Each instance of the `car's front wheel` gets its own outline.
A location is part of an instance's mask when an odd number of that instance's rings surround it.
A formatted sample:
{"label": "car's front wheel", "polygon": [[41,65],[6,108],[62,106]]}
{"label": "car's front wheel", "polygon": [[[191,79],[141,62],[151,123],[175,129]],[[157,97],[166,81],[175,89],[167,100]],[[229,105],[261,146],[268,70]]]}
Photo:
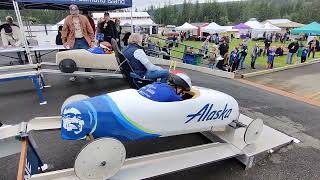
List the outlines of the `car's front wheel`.
{"label": "car's front wheel", "polygon": [[74,60],[70,59],[66,59],[62,60],[59,64],[59,68],[61,72],[66,73],[73,73],[78,69],[77,66],[76,62]]}

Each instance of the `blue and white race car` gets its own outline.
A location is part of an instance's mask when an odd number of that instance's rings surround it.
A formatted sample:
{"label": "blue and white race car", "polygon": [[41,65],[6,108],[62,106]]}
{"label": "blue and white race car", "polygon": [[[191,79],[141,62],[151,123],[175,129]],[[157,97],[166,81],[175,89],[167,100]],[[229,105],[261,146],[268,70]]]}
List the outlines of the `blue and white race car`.
{"label": "blue and white race car", "polygon": [[[246,131],[244,136],[244,140],[247,145],[253,143],[259,138],[264,123],[260,120],[254,121],[248,126],[241,124],[238,120],[240,115],[238,103],[234,98],[224,93],[209,89],[200,87],[193,87],[189,93],[189,98],[182,101],[174,102],[158,102],[150,100],[139,94],[137,90],[133,89],[123,90],[106,94],[91,98],[83,95],[76,95],[66,100],[61,110],[61,135],[63,139],[70,140],[78,140],[85,139],[94,140],[83,148],[76,159],[74,168],[76,175],[82,179],[96,178],[107,179],[116,174],[122,166],[126,158],[126,153],[125,148],[122,142],[129,141],[134,141],[200,132],[211,131],[224,131],[229,126],[236,128],[246,127]],[[113,165],[107,166],[108,162]]]}
{"label": "blue and white race car", "polygon": [[237,101],[232,97],[226,94],[206,88],[194,87],[190,92],[191,98],[183,101],[173,102],[155,102],[140,95],[137,90],[131,89],[124,90],[111,93],[91,98],[87,98],[82,95],[83,100],[71,103],[64,106],[62,110],[62,139],[74,140],[83,139],[90,134],[95,138],[108,137],[112,137],[122,141],[130,141],[177,135],[197,132],[208,131],[214,128],[221,128],[226,126],[236,120],[240,115]]}

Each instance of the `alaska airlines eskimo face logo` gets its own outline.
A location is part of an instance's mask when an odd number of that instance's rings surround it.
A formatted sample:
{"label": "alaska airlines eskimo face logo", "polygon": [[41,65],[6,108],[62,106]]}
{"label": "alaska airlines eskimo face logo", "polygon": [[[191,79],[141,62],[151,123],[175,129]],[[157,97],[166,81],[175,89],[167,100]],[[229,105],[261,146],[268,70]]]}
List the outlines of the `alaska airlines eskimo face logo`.
{"label": "alaska airlines eskimo face logo", "polygon": [[213,104],[209,104],[208,102],[202,109],[201,108],[198,112],[194,114],[187,115],[188,120],[184,123],[189,123],[193,120],[197,120],[197,122],[213,120],[224,120],[224,119],[229,117],[232,112],[232,108],[228,109],[228,104],[226,104],[223,110],[217,110],[213,109]]}
{"label": "alaska airlines eskimo face logo", "polygon": [[68,109],[64,109],[62,117],[63,124],[63,128],[69,132],[72,131],[76,134],[78,134],[82,132],[84,124],[84,119],[83,121],[81,117],[81,113],[78,109],[74,108],[70,108]]}

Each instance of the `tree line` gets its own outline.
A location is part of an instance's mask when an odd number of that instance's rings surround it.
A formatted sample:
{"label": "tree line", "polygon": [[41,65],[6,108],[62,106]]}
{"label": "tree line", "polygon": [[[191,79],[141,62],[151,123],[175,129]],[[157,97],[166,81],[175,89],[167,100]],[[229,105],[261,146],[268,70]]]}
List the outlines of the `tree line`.
{"label": "tree line", "polygon": [[227,2],[218,2],[214,0],[208,0],[204,3],[199,3],[199,0],[195,3],[191,3],[191,1],[184,0],[184,4],[176,5],[165,4],[163,7],[159,8],[155,6],[150,6],[147,10],[154,19],[156,23],[168,25],[170,24],[175,25],[181,25],[185,22],[215,22],[221,25],[229,25],[244,22],[251,18],[256,18],[260,21],[263,21],[267,19],[272,19],[285,18],[294,21],[306,24],[315,21],[320,21],[320,12],[319,14],[320,5],[319,0],[251,0]]}
{"label": "tree line", "polygon": [[[55,24],[65,18],[65,16],[70,12],[59,10],[61,11],[53,10],[29,10],[29,9],[21,11],[22,20],[31,22],[34,24]],[[6,16],[11,16],[15,19],[13,20],[16,21],[16,16],[14,11],[12,10],[1,10],[0,13],[1,22],[4,22]]]}
{"label": "tree line", "polygon": [[[320,12],[319,14],[320,5],[319,0],[242,0],[230,2],[218,2],[215,0],[208,0],[204,3],[197,2],[192,4],[190,0],[184,0],[183,4],[177,5],[170,5],[170,2],[163,7],[159,8],[155,6],[150,6],[147,10],[151,16],[152,16],[156,23],[168,25],[170,24],[177,25],[181,25],[185,22],[215,22],[221,25],[226,25],[235,24],[246,21],[250,18],[254,17],[261,21],[268,19],[281,18],[286,18],[298,22],[307,24],[313,21],[317,21],[320,22]],[[46,10],[23,10],[21,13],[24,19],[35,23],[36,24],[55,24],[64,18],[68,13],[68,11]],[[9,15],[15,18],[15,14],[13,10],[0,10],[0,18],[3,23],[5,16]]]}

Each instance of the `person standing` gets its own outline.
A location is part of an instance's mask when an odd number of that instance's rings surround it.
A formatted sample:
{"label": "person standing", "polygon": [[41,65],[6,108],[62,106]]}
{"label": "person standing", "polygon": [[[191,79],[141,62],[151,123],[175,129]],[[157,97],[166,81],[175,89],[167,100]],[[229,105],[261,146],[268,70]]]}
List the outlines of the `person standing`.
{"label": "person standing", "polygon": [[301,60],[302,54],[303,49],[304,51],[304,46],[302,42],[301,41],[297,52],[297,56],[298,60],[297,60],[297,64],[301,62],[302,61],[299,61],[300,58]]}
{"label": "person standing", "polygon": [[96,28],[95,23],[92,17],[93,17],[92,13],[86,10],[84,10],[83,13],[84,17],[85,15],[89,21],[90,24],[92,28],[94,33],[96,32]]}
{"label": "person standing", "polygon": [[267,67],[265,68],[269,69],[272,69],[273,67],[273,63],[275,56],[275,47],[271,48],[269,48],[268,52],[268,56]]}
{"label": "person standing", "polygon": [[226,41],[225,39],[222,44],[220,44],[219,48],[220,54],[223,58],[224,56],[228,51],[229,50],[229,46]]}
{"label": "person standing", "polygon": [[67,16],[64,23],[63,28],[61,32],[61,37],[63,44],[64,47],[68,49],[89,49],[89,48],[94,46],[94,33],[89,21],[85,16],[79,14],[79,10],[77,6],[78,5],[70,5],[69,10],[70,8],[70,15]]}
{"label": "person standing", "polygon": [[63,26],[59,26],[58,29],[58,33],[56,37],[56,42],[55,40],[56,44],[57,45],[63,45],[63,44],[61,36],[61,32],[63,28]]}
{"label": "person standing", "polygon": [[312,40],[308,43],[309,47],[308,59],[310,56],[312,51],[313,55],[312,58],[316,57],[315,56],[315,54],[317,47],[318,45],[319,47],[319,40],[318,42],[315,36],[313,40]]}
{"label": "person standing", "polygon": [[131,34],[131,32],[126,32],[124,35],[123,39],[122,40],[124,44],[125,47],[128,46],[128,40]]}
{"label": "person standing", "polygon": [[213,50],[209,52],[208,57],[208,63],[209,61],[208,65],[208,69],[209,68],[213,69],[215,64],[216,64],[217,59],[220,55],[220,53],[217,46],[214,44],[212,49]]}
{"label": "person standing", "polygon": [[209,39],[207,38],[202,44],[202,46],[200,50],[200,54],[202,54],[204,58],[206,58],[208,53],[209,45]]}
{"label": "person standing", "polygon": [[110,16],[111,15],[107,12],[104,13],[104,18],[100,20],[99,24],[98,22],[98,27],[103,35],[103,41],[106,41],[110,43],[112,38],[118,41],[118,39],[116,27],[115,22],[111,20]]}
{"label": "person standing", "polygon": [[117,38],[118,45],[121,51],[120,38],[122,32],[122,28],[120,24],[120,19],[116,18],[118,19],[115,19],[116,34]]}
{"label": "person standing", "polygon": [[247,46],[245,44],[241,44],[240,47],[241,47],[240,56],[240,63],[239,61],[240,65],[240,69],[245,69],[244,65],[245,59],[247,55]]}
{"label": "person standing", "polygon": [[229,64],[231,67],[231,72],[233,72],[237,70],[238,68],[239,63],[238,54],[238,48],[236,47],[237,48],[233,48],[235,49],[231,52],[229,60]]}
{"label": "person standing", "polygon": [[255,63],[258,56],[260,52],[260,49],[258,43],[256,43],[252,50],[251,57],[251,68],[254,69],[255,69]]}
{"label": "person standing", "polygon": [[294,55],[298,50],[299,48],[299,44],[297,39],[295,39],[294,42],[290,43],[288,47],[289,51],[286,61],[286,64],[292,64],[292,59]]}
{"label": "person standing", "polygon": [[264,42],[265,46],[263,53],[263,57],[267,52],[268,54],[268,51],[271,45],[271,42],[267,37]]}
{"label": "person standing", "polygon": [[[87,17],[79,14],[79,9],[77,5],[70,5],[69,7],[70,11],[70,15],[68,15],[65,19],[65,20],[61,33],[61,37],[63,44],[63,46],[67,49],[88,49],[94,47],[94,32]],[[75,76],[68,79],[71,81],[75,81],[77,77]],[[87,72],[91,71],[89,69],[85,69],[86,73]]]}
{"label": "person standing", "polygon": [[308,53],[308,49],[304,47],[303,51],[302,49],[301,58],[301,63],[307,62],[306,61]]}

